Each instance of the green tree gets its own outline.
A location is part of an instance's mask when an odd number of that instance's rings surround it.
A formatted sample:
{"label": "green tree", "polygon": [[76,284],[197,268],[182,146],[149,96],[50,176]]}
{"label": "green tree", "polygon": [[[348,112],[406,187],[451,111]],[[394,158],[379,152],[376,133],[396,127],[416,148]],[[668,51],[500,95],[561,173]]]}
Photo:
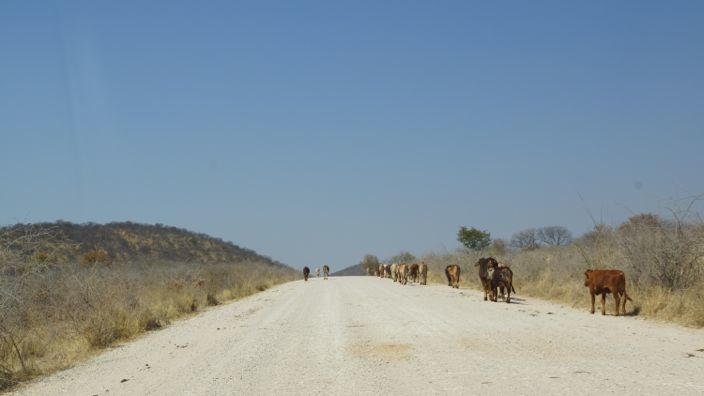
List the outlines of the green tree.
{"label": "green tree", "polygon": [[466,247],[473,250],[482,250],[486,248],[490,245],[491,241],[490,233],[488,231],[484,231],[477,229],[473,227],[468,229],[467,227],[462,226],[459,230],[457,236],[457,240],[461,243]]}

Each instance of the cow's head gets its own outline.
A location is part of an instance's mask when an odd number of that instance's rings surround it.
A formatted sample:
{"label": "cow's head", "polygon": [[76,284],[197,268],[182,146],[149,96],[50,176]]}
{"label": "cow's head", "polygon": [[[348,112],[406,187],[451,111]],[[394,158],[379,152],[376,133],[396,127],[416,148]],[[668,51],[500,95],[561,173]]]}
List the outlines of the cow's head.
{"label": "cow's head", "polygon": [[592,271],[591,269],[589,269],[584,272],[585,277],[585,281],[584,286],[589,286],[590,280],[590,275]]}
{"label": "cow's head", "polygon": [[488,261],[489,268],[494,269],[496,269],[498,266],[498,262],[494,257],[490,257],[486,260]]}

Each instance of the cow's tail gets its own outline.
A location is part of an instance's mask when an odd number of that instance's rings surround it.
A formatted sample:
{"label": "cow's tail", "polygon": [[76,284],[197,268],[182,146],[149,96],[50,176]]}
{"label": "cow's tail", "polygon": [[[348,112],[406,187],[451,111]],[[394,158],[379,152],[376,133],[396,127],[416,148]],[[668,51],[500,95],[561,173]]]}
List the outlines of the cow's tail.
{"label": "cow's tail", "polygon": [[512,284],[511,283],[511,287],[512,293],[514,293],[515,295],[516,291]]}
{"label": "cow's tail", "polygon": [[624,291],[624,295],[627,300],[629,301],[633,301],[627,293],[627,292]]}

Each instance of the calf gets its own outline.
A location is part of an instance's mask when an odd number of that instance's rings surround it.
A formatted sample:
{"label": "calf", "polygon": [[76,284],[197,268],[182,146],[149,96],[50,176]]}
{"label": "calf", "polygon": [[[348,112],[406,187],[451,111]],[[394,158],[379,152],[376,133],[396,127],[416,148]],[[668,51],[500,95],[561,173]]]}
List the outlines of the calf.
{"label": "calf", "polygon": [[[512,271],[508,265],[502,262],[498,262],[498,268],[506,268],[510,272],[511,278],[512,280],[513,275]],[[499,286],[499,293],[501,297],[501,299],[505,301],[506,297],[504,296],[506,295],[504,286]],[[514,293],[515,294],[516,292],[511,281],[511,287],[510,292]]]}
{"label": "calf", "polygon": [[445,270],[445,273],[448,280],[448,286],[455,288],[459,288],[460,274],[461,269],[459,265],[448,265]]}
{"label": "calf", "polygon": [[511,292],[514,291],[512,284],[512,280],[513,274],[510,268],[505,266],[500,268],[497,264],[493,266],[493,270],[491,282],[491,289],[492,301],[497,302],[498,298],[498,289],[500,289],[503,296],[504,292],[504,288],[507,292],[505,301],[510,304],[511,296]]}
{"label": "calf", "polygon": [[309,267],[305,266],[303,269],[304,281],[307,281],[310,273],[310,271]]}
{"label": "calf", "polygon": [[[626,313],[625,308],[626,300],[632,301],[626,292],[625,276],[623,271],[610,269],[606,270],[590,270],[585,270],[585,281],[584,285],[589,288],[591,299],[591,313],[594,314],[595,310],[595,295],[601,294],[602,298],[602,315],[605,315],[605,302],[607,293],[611,293],[614,297],[616,309],[615,315],[618,316],[620,312]],[[619,302],[623,299],[622,304]]]}
{"label": "calf", "polygon": [[424,262],[419,265],[420,283],[422,285],[426,285],[427,283],[428,266]]}

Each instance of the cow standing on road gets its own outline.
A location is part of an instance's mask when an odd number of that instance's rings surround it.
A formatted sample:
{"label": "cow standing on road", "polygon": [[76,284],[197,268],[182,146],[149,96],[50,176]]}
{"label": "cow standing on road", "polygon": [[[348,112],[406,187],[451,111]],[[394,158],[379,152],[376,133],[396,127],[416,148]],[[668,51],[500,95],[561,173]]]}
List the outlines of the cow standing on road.
{"label": "cow standing on road", "polygon": [[487,301],[490,295],[492,290],[491,283],[491,278],[489,272],[489,268],[493,268],[494,264],[499,265],[493,257],[488,258],[480,258],[475,265],[478,269],[478,274],[484,293],[484,301]]}
{"label": "cow standing on road", "polygon": [[328,278],[330,269],[328,265],[324,265],[323,268],[324,280],[327,280]]}
{"label": "cow standing on road", "polygon": [[505,299],[506,303],[510,303],[511,297],[511,292],[514,291],[512,284],[513,272],[508,266],[499,267],[495,260],[492,266],[493,270],[491,281],[492,301],[497,302],[498,298],[499,288],[503,297],[505,289],[507,293]]}
{"label": "cow standing on road", "polygon": [[460,275],[461,269],[459,265],[448,265],[445,270],[445,273],[448,280],[448,286],[455,288],[459,288]]}
{"label": "cow standing on road", "polygon": [[399,264],[397,267],[398,276],[398,280],[399,284],[404,285],[406,285],[408,280],[409,266],[406,264]]}
{"label": "cow standing on road", "polygon": [[427,285],[427,281],[428,267],[426,263],[422,262],[419,266],[420,280],[420,284],[423,285]]}
{"label": "cow standing on road", "polygon": [[303,269],[304,281],[308,282],[307,281],[310,273],[310,271],[309,267],[305,266]]}
{"label": "cow standing on road", "polygon": [[320,268],[318,267],[316,267],[316,277],[320,277]]}
{"label": "cow standing on road", "polygon": [[418,282],[419,272],[419,264],[415,263],[411,265],[410,266],[409,276],[413,284]]}
{"label": "cow standing on road", "polygon": [[[616,308],[615,316],[618,316],[620,311],[625,314],[625,305],[627,300],[632,301],[626,292],[625,275],[623,271],[610,269],[604,270],[592,270],[590,269],[584,272],[585,277],[585,281],[584,285],[589,288],[591,299],[591,313],[594,314],[595,310],[595,295],[601,294],[602,298],[602,315],[605,315],[605,302],[607,293],[611,293],[614,297]],[[622,306],[619,302],[623,299]]]}

